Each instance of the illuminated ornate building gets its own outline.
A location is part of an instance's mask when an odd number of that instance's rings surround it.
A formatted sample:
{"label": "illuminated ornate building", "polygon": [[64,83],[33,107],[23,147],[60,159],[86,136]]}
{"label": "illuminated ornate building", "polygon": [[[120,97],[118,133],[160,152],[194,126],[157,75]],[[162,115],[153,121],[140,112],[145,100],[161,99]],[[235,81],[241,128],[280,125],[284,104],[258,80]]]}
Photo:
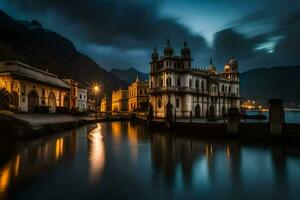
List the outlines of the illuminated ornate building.
{"label": "illuminated ornate building", "polygon": [[68,83],[63,80],[59,79],[56,75],[30,66],[25,64],[18,61],[4,61],[0,63],[0,87],[4,87],[11,95],[11,104],[15,106],[19,110],[25,112],[35,112],[39,106],[48,106],[50,112],[56,112],[56,107],[64,107],[69,108],[71,103],[70,100],[71,87]]}
{"label": "illuminated ornate building", "polygon": [[128,90],[118,89],[120,90],[114,91],[113,90],[112,97],[112,112],[128,111]]}
{"label": "illuminated ornate building", "polygon": [[191,52],[185,40],[180,55],[175,55],[168,39],[167,45],[164,49],[164,55],[160,57],[155,48],[152,54],[150,77],[150,82],[149,86],[150,102],[153,107],[154,115],[156,117],[166,117],[167,109],[167,103],[172,109],[173,117],[175,112],[177,117],[190,117],[190,115],[201,118],[209,118],[220,117],[227,113],[228,109],[232,107],[240,108],[239,80],[238,63],[236,59],[232,58],[226,63],[222,72],[218,72],[210,59],[210,64],[206,69],[192,68],[192,59]]}
{"label": "illuminated ornate building", "polygon": [[87,89],[78,88],[77,90],[78,92],[78,97],[77,102],[79,111],[82,111],[87,110]]}
{"label": "illuminated ornate building", "polygon": [[138,77],[136,80],[136,81],[131,84],[128,88],[128,96],[129,94],[128,103],[128,111],[131,112],[137,110],[147,110],[149,98],[148,94],[149,86],[149,82],[147,81],[139,81]]}
{"label": "illuminated ornate building", "polygon": [[106,95],[105,93],[105,96],[101,99],[100,112],[106,112],[110,111],[111,105],[110,101],[109,100]]}

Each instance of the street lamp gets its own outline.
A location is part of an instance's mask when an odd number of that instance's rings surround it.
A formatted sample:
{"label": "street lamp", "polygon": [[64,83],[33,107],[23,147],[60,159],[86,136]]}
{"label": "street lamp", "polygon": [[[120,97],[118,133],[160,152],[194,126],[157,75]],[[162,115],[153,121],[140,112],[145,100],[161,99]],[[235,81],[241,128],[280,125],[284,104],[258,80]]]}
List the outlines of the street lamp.
{"label": "street lamp", "polygon": [[97,106],[98,98],[99,87],[100,86],[96,85],[93,87],[95,94],[96,98],[95,107],[95,120],[97,123],[97,114],[98,110]]}

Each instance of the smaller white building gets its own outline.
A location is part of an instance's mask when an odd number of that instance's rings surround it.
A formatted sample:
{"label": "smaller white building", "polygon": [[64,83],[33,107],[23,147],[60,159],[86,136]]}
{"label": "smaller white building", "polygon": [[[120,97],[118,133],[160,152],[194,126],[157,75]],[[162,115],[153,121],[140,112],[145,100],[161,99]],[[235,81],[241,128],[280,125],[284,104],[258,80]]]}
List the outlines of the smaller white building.
{"label": "smaller white building", "polygon": [[82,89],[78,88],[78,106],[77,106],[80,112],[81,111],[87,110],[87,89]]}

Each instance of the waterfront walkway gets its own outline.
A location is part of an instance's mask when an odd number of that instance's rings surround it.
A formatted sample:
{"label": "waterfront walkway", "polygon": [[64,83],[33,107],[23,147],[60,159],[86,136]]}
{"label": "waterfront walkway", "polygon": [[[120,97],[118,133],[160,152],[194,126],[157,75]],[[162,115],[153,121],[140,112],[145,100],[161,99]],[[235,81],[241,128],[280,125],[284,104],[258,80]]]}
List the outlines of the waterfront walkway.
{"label": "waterfront walkway", "polygon": [[14,114],[13,116],[19,119],[27,122],[32,126],[41,126],[45,124],[54,124],[59,123],[74,122],[78,122],[82,120],[85,120],[90,121],[94,120],[94,116],[91,115],[87,116],[76,116],[65,114],[36,114],[30,113],[32,114],[27,114],[23,113],[25,114]]}

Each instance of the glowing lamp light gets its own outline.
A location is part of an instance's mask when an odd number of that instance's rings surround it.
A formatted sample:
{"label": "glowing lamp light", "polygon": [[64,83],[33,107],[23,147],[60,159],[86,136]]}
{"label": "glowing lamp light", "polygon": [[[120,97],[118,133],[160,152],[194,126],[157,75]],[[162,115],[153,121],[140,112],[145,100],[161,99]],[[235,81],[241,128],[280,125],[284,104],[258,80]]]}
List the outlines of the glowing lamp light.
{"label": "glowing lamp light", "polygon": [[96,92],[100,91],[99,90],[99,87],[98,86],[94,86],[95,93]]}

